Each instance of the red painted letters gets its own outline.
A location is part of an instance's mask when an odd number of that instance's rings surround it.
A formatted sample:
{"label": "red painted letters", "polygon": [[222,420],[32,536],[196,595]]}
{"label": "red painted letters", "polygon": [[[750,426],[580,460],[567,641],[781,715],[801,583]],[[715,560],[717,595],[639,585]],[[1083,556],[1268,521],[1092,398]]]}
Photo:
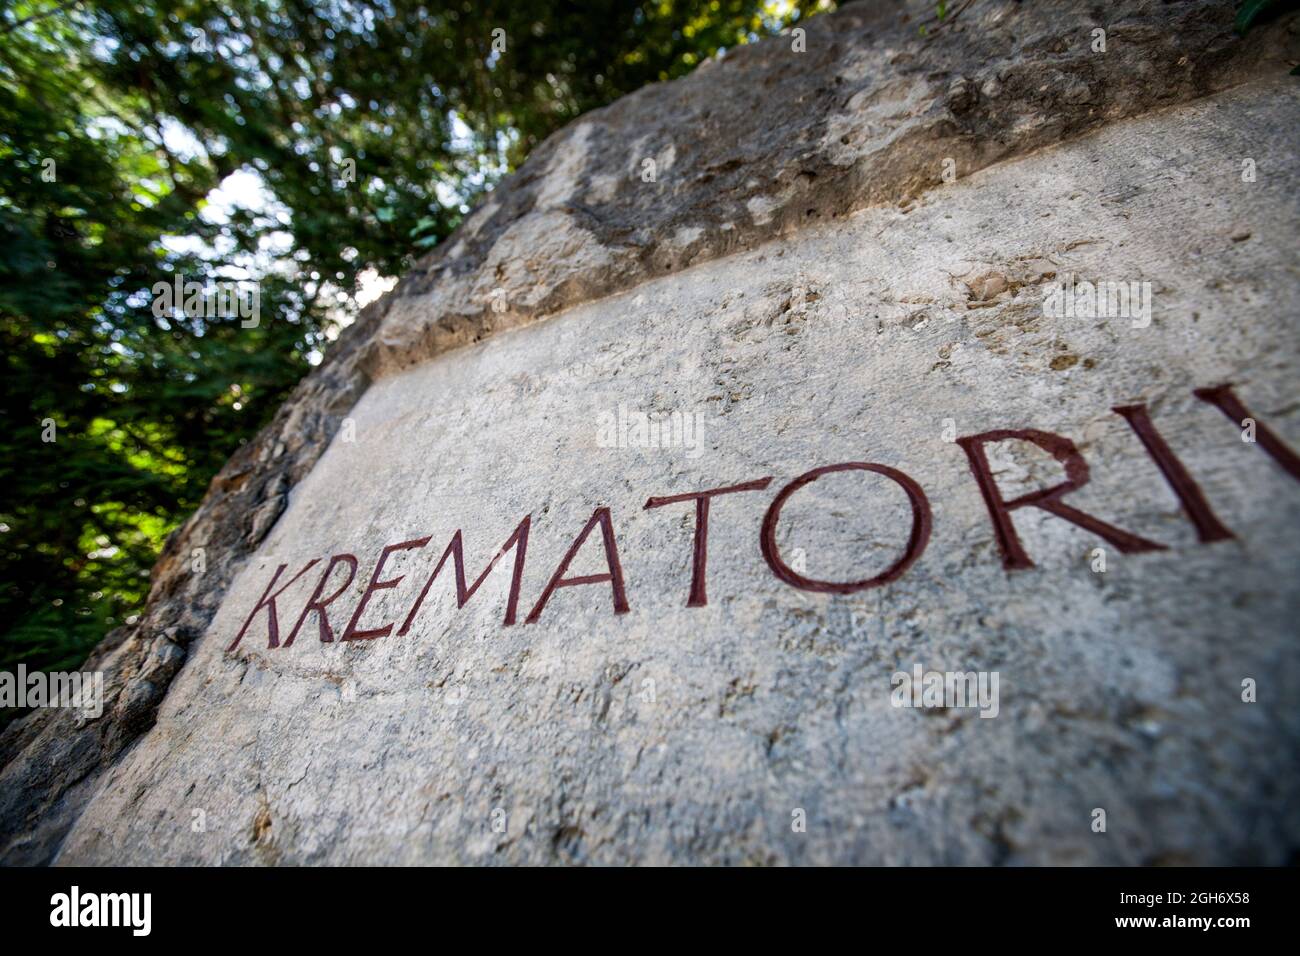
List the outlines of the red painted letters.
{"label": "red painted letters", "polygon": [[[1059,435],[1032,429],[996,430],[956,439],[965,451],[991,517],[1006,569],[1026,569],[1034,566],[1021,543],[1010,515],[1012,511],[1025,506],[1037,507],[1098,535],[1124,553],[1164,550],[1164,546],[1125,531],[1065,504],[1059,499],[1085,485],[1089,479],[1089,468],[1072,441]],[[985,444],[1007,440],[1028,441],[1047,451],[1065,467],[1066,481],[1048,488],[1026,494],[1008,502],[1003,499],[990,469],[984,449]]]}
{"label": "red painted letters", "polygon": [[[919,484],[903,472],[884,464],[850,462],[814,468],[782,487],[768,507],[759,532],[760,551],[776,578],[793,587],[813,592],[848,594],[896,581],[921,557],[931,536],[933,519],[929,501]],[[790,567],[777,550],[776,533],[782,510],[796,492],[829,473],[863,471],[882,475],[900,486],[907,495],[913,517],[902,557],[878,575],[857,581],[833,582],[810,578]],[[1019,537],[1011,514],[1022,507],[1036,507],[1104,539],[1125,554],[1165,550],[1165,546],[1122,529],[1064,503],[1064,497],[1088,484],[1089,467],[1072,441],[1060,435],[1033,429],[1002,429],[958,438],[989,514],[1004,567],[1009,571],[1035,567]],[[524,621],[536,623],[556,590],[580,585],[610,583],[615,615],[630,611],[609,507],[598,507],[574,540]],[[1202,543],[1232,539],[1233,533],[1217,517],[1198,484],[1155,426],[1144,403],[1113,407],[1129,425],[1177,498]],[[508,550],[516,550],[503,624],[509,626],[516,622],[532,517],[526,515],[472,584],[467,584],[461,531],[457,529],[396,633],[405,636],[412,628],[429,591],[449,559],[453,562],[457,608],[463,608]],[[1002,441],[1027,441],[1053,456],[1064,467],[1065,481],[1005,501],[992,472],[984,447]],[[691,585],[686,607],[707,607],[707,571],[710,508],[714,497],[767,488],[773,479],[766,477],[741,483],[645,500],[644,510],[694,501],[695,519]],[[283,645],[289,648],[311,614],[316,613],[321,643],[335,642],[327,609],[351,587],[359,565],[354,554],[333,555]],[[1291,475],[1300,481],[1300,457],[1250,414],[1228,385],[1194,391],[1197,398],[1220,409]],[[405,575],[383,579],[384,568],[393,551],[424,549],[431,537],[427,536],[382,547],[366,588],[352,612],[341,641],[376,639],[393,633],[394,623],[363,629],[360,622],[375,592],[398,587]],[[235,651],[260,611],[267,610],[268,648],[280,647],[277,600],[320,561],[313,558],[285,585],[275,588],[288,566],[281,563],[227,651]],[[604,573],[565,578],[572,561],[598,525],[608,570]],[[347,577],[326,597],[322,597],[337,565],[347,565]]]}
{"label": "red painted letters", "polygon": [[[357,558],[351,554],[344,553],[332,556],[329,563],[285,643],[285,647],[292,645],[297,634],[304,623],[309,613],[316,612],[318,616],[318,625],[321,643],[329,643],[333,641],[333,630],[327,616],[327,607],[340,597],[351,584],[356,574],[358,563]],[[329,598],[321,600],[321,594],[336,564],[347,564],[349,568],[346,580],[336,588]]]}
{"label": "red painted letters", "polygon": [[[888,466],[873,463],[851,462],[818,468],[801,475],[780,491],[765,514],[760,536],[761,552],[775,575],[789,585],[807,591],[846,594],[883,585],[899,578],[920,556],[927,544],[931,533],[932,519],[929,503],[921,487],[907,475]],[[863,580],[839,583],[821,581],[805,577],[789,567],[779,555],[775,539],[776,528],[782,507],[796,491],[826,474],[851,470],[863,470],[883,475],[901,486],[908,495],[913,518],[909,539],[902,557],[881,574]]]}
{"label": "red painted letters", "polygon": [[431,575],[426,582],[398,633],[403,636],[408,632],[431,586],[449,557],[453,557],[456,579],[457,607],[463,608],[492,570],[498,560],[512,547],[517,547],[504,625],[509,626],[515,622],[517,608],[527,548],[531,518],[530,514],[523,519],[471,586],[466,587],[461,530],[456,531]]}
{"label": "red painted letters", "polygon": [[382,582],[378,580],[388,557],[393,551],[422,549],[431,539],[427,536],[422,538],[387,546],[382,550],[369,584],[362,596],[348,624],[342,639],[344,641],[372,639],[385,636],[392,632],[392,623],[380,628],[360,631],[357,626],[371,596],[377,590],[395,588],[405,576],[399,576]]}
{"label": "red painted letters", "polygon": [[238,645],[259,610],[265,606],[268,610],[268,622],[269,648],[278,647],[278,618],[275,600],[317,563],[319,559],[313,559],[283,587],[272,595],[271,590],[287,566],[282,564],[277,569],[261,598],[250,613],[241,629],[227,651],[233,651]]}
{"label": "red painted letters", "polygon": [[[625,593],[622,572],[608,507],[597,508],[572,545],[544,590],[537,603],[526,618],[524,623],[535,623],[554,591],[562,587],[611,582],[614,610],[616,614],[626,613],[629,609]],[[601,526],[608,573],[564,579],[563,575],[590,533],[597,524]]]}
{"label": "red painted letters", "polygon": [[765,489],[771,481],[771,476],[745,483],[678,495],[649,498],[644,505],[645,509],[657,508],[669,504],[692,500],[696,502],[696,520],[694,542],[692,582],[686,607],[702,607],[707,605],[706,580],[708,527],[711,498],[729,493]]}

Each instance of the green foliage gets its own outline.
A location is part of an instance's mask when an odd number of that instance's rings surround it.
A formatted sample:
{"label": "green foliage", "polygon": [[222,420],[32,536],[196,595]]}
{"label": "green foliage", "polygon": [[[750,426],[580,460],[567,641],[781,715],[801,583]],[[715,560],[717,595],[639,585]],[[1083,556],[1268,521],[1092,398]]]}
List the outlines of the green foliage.
{"label": "green foliage", "polygon": [[[452,231],[475,200],[549,134],[575,117],[650,82],[680,76],[717,51],[758,38],[828,3],[737,0],[583,3],[471,0],[443,5],[389,0],[311,0],[0,2],[0,336],[4,365],[0,475],[0,667],[74,668],[103,633],[143,605],[151,566],[165,537],[196,506],[220,464],[264,423],[353,310],[360,277],[370,269],[392,278]],[[237,317],[169,319],[152,314],[150,288],[178,273],[197,281],[249,275],[260,283],[262,321],[245,329]],[[213,204],[212,191],[237,172],[270,194],[247,207]],[[505,50],[492,49],[495,29],[504,30]],[[57,441],[42,441],[53,419]]]}
{"label": "green foliage", "polygon": [[1243,35],[1254,25],[1276,16],[1287,10],[1295,8],[1300,5],[1296,0],[1244,0],[1239,7],[1234,25],[1236,31],[1239,35]]}

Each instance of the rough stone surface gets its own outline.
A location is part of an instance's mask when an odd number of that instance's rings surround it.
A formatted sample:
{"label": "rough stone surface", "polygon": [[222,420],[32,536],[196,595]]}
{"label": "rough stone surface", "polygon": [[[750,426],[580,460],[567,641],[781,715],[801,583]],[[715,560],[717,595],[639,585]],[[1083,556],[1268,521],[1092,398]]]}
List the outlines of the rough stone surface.
{"label": "rough stone surface", "polygon": [[[806,55],[772,40],[591,115],[546,142],[449,243],[350,328],[262,435],[230,462],[201,508],[168,543],[142,620],[109,636],[88,664],[106,671],[106,715],[80,727],[67,712],[41,711],[0,737],[0,861],[77,862],[1284,862],[1297,842],[1296,695],[1296,483],[1190,389],[1227,381],[1294,448],[1297,302],[1294,18],[1237,41],[1228,3],[978,4],[925,39],[889,4],[811,20]],[[260,626],[231,654],[224,650],[278,565],[355,552],[359,578],[338,607],[351,611],[383,545],[432,534],[428,549],[393,559],[404,585],[374,595],[366,621],[399,618],[454,530],[462,529],[472,575],[528,512],[534,521],[520,618],[596,505],[611,507],[632,610],[614,616],[606,584],[558,590],[538,623],[502,627],[506,566],[461,610],[440,578],[416,627],[405,637],[321,645],[310,620],[295,646],[268,650]],[[915,477],[934,505],[935,533],[922,559],[897,583],[845,597],[804,594],[776,581],[757,552],[758,521],[778,487],[811,467],[853,459],[885,462]],[[1030,426],[1069,435],[1093,465],[1093,482],[1070,501],[1170,548],[1088,570],[1093,537],[1035,511],[1016,513],[1037,570],[1005,573],[961,450],[939,437],[945,418],[961,432]],[[778,537],[782,549],[806,548],[810,575],[848,578],[897,554],[907,505],[884,480],[837,475],[792,501]],[[1238,539],[1201,546],[1142,447],[1109,407],[1142,400]],[[911,664],[1003,674],[1000,718],[889,707],[889,674]],[[1062,275],[1154,283],[1152,326],[1043,318],[1041,284]],[[688,609],[690,507],[640,510],[644,500],[769,475],[773,488],[719,500],[712,527],[709,607]],[[598,418],[619,407],[704,414],[701,452],[600,447]],[[1008,495],[1060,480],[1051,459],[1010,443],[995,464]],[[286,631],[318,575],[309,574],[286,606]],[[1263,677],[1259,704],[1240,703],[1241,677]],[[601,571],[593,537],[571,573]],[[208,548],[208,572],[188,573],[190,549]],[[1108,53],[1089,52],[1089,29],[1107,27]],[[1106,836],[1087,828],[1096,806],[1111,815]],[[794,807],[808,812],[808,833],[790,831]],[[638,178],[643,157],[656,158],[657,182]],[[955,159],[959,182],[940,182],[943,158]],[[355,422],[355,443],[335,436],[345,415]],[[1244,157],[1257,161],[1257,182],[1240,181]]]}
{"label": "rough stone surface", "polygon": [[[684,81],[651,86],[578,120],[540,146],[510,183],[480,207],[452,241],[428,257],[396,290],[390,311],[369,348],[364,363],[376,376],[500,330],[698,263],[879,203],[905,207],[941,182],[946,158],[961,176],[1120,119],[1222,89],[1264,72],[1284,72],[1300,55],[1294,27],[1262,31],[1243,42],[1230,32],[1234,4],[1219,2],[1005,2],[976,3],[922,38],[918,25],[934,4],[861,3],[807,22],[806,53],[794,53],[787,38],[735,49],[721,62],[708,61]],[[1106,29],[1106,53],[1092,52],[1092,29]],[[655,182],[642,181],[647,158],[655,160]]]}

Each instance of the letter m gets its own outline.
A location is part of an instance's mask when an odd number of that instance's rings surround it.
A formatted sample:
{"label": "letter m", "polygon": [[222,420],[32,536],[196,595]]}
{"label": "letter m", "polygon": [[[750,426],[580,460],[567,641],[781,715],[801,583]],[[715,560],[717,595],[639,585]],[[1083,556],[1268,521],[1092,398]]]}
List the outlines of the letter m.
{"label": "letter m", "polygon": [[450,557],[453,561],[456,580],[457,607],[462,609],[491,572],[496,564],[511,548],[515,549],[514,564],[504,624],[508,626],[515,623],[527,547],[531,518],[528,514],[519,524],[511,535],[496,553],[483,571],[474,581],[472,585],[467,586],[463,553],[462,534],[458,528],[424,586],[398,632],[398,636],[408,633],[433,583]]}
{"label": "letter m", "polygon": [[114,927],[130,925],[132,912],[131,897],[125,893],[113,894],[105,893],[100,896],[102,901],[101,916],[101,925]]}

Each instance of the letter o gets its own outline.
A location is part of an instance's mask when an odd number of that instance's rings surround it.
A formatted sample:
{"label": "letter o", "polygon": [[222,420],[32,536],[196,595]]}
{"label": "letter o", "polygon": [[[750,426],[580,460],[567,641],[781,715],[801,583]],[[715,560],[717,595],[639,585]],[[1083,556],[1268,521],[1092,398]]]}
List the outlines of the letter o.
{"label": "letter o", "polygon": [[[932,527],[932,516],[929,502],[922,488],[905,473],[885,465],[861,462],[850,462],[816,468],[800,476],[781,489],[765,514],[760,534],[760,545],[763,556],[777,578],[798,589],[816,592],[846,594],[886,584],[902,576],[921,555],[928,543]],[[775,534],[782,507],[795,492],[826,474],[853,470],[868,471],[883,475],[901,486],[908,496],[913,516],[912,528],[906,550],[900,559],[879,575],[862,580],[838,583],[815,580],[801,575],[788,566],[777,552]]]}

